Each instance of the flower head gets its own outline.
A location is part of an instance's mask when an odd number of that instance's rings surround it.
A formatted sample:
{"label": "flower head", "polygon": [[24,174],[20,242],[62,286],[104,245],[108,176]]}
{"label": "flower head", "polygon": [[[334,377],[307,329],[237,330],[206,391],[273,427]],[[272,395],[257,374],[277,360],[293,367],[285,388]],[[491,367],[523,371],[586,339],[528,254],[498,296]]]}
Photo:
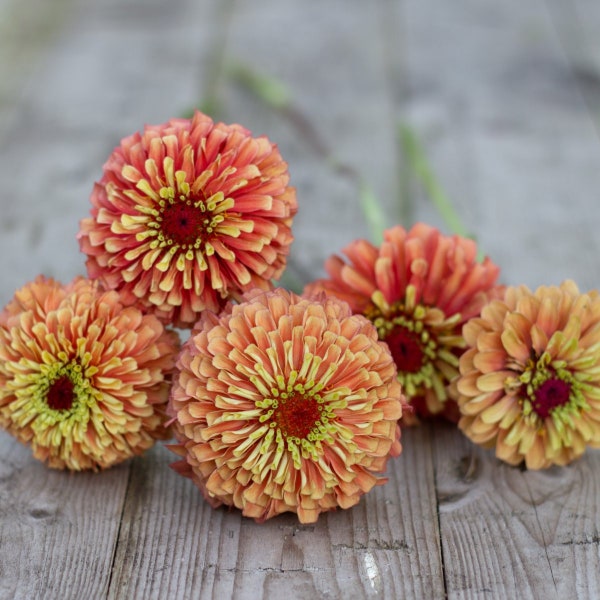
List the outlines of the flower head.
{"label": "flower head", "polygon": [[79,236],[81,250],[87,255],[88,274],[92,278],[99,278],[107,288],[119,290],[126,303],[140,302],[164,321],[185,327],[193,325],[202,310],[219,310],[228,298],[250,288],[271,289],[271,280],[282,275],[292,238],[290,226],[297,209],[295,190],[288,186],[288,170],[276,147],[265,137],[254,138],[240,125],[214,124],[209,117],[197,112],[192,119],[174,119],[162,125],[145,127],[144,131],[124,138],[105,164],[103,177],[93,188],[91,217],[82,220]]}
{"label": "flower head", "polygon": [[384,481],[376,475],[384,471],[388,457],[400,454],[398,418],[402,415],[403,398],[391,355],[386,345],[379,342],[373,325],[362,316],[353,316],[347,304],[332,298],[321,301],[308,300],[278,288],[268,293],[249,293],[241,304],[228,307],[220,316],[205,312],[179,356],[169,408],[179,443],[171,448],[183,458],[173,468],[194,481],[211,504],[235,506],[245,515],[263,521],[285,511],[296,512],[301,522],[314,522],[321,511],[352,506],[375,485]]}
{"label": "flower head", "polygon": [[178,346],[177,335],[166,331],[156,317],[143,314],[137,307],[123,307],[116,292],[102,290],[99,284],[79,277],[66,286],[41,276],[17,292],[0,316],[0,425],[22,442],[31,445],[35,457],[48,463],[50,467],[76,470],[105,468],[141,453],[153,445],[155,440],[167,437],[164,425],[164,414],[168,393],[168,383]]}
{"label": "flower head", "polygon": [[[347,301],[354,312],[363,314],[375,324],[380,338],[388,344],[397,366],[399,379],[410,403],[421,417],[442,414],[454,420],[458,417],[455,404],[448,396],[448,384],[458,373],[458,361],[464,347],[461,329],[464,322],[478,313],[490,294],[494,294],[499,268],[488,259],[477,262],[477,250],[474,241],[458,236],[446,237],[435,229],[420,222],[407,231],[400,226],[385,230],[383,242],[379,248],[364,240],[357,240],[343,250],[348,262],[335,255],[325,263],[330,278],[318,280],[308,285],[304,294],[313,294],[324,291]],[[414,423],[414,418],[408,411],[403,422]]]}
{"label": "flower head", "polygon": [[486,447],[495,447],[498,458],[514,465],[524,462],[529,469],[545,468],[553,464],[564,465],[581,455],[587,445],[600,446],[600,296],[596,291],[583,295],[571,280],[556,287],[540,287],[533,293],[525,286],[507,288],[503,300],[494,300],[482,310],[481,317],[472,320],[463,327],[468,349],[460,359],[460,377],[456,382],[461,419],[458,426],[473,441]]}

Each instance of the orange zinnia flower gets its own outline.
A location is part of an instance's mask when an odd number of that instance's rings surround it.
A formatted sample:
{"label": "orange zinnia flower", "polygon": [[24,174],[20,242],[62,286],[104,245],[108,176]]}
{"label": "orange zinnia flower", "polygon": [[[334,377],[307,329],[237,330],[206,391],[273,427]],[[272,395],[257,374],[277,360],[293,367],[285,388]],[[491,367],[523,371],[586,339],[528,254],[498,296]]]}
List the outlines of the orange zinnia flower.
{"label": "orange zinnia flower", "polygon": [[[338,256],[331,257],[325,264],[330,279],[321,279],[308,285],[304,293],[308,295],[324,291],[347,301],[355,313],[362,313],[376,325],[380,338],[388,344],[397,366],[399,379],[410,404],[415,408],[417,415],[428,416],[441,414],[452,420],[458,420],[456,404],[448,396],[447,384],[458,374],[458,359],[465,345],[460,331],[463,323],[478,313],[493,290],[500,269],[488,259],[477,262],[477,250],[474,241],[459,236],[445,237],[435,228],[419,223],[407,231],[401,225],[385,230],[383,242],[379,248],[364,240],[357,240],[343,250],[348,259],[348,263]],[[416,422],[415,416],[407,412],[403,422],[409,424]]]}
{"label": "orange zinnia flower", "polygon": [[184,327],[192,326],[203,309],[218,310],[230,296],[251,288],[270,289],[272,278],[277,279],[283,272],[292,238],[290,227],[297,208],[294,188],[288,187],[288,170],[276,147],[264,137],[254,138],[240,125],[214,124],[209,117],[197,112],[192,119],[174,119],[162,125],[146,127],[141,135],[137,133],[122,140],[104,166],[104,175],[93,191],[91,217],[82,220],[79,236],[81,249],[87,256],[88,275],[92,278],[99,278],[107,288],[119,290],[126,303],[140,302],[164,321]]}
{"label": "orange zinnia flower", "polygon": [[379,342],[373,325],[362,316],[353,316],[347,304],[332,298],[321,301],[310,301],[278,288],[272,292],[250,293],[240,305],[230,305],[220,316],[204,313],[179,357],[169,409],[179,443],[171,448],[183,458],[172,466],[180,473],[192,479],[213,506],[224,504],[240,508],[244,515],[262,521],[287,511],[296,512],[301,522],[314,522],[322,511],[351,507],[376,484],[386,481],[376,475],[384,471],[389,456],[397,456],[401,450],[397,420],[402,416],[403,398],[393,361],[386,345]]}
{"label": "orange zinnia flower", "polygon": [[66,286],[41,276],[20,290],[0,315],[0,425],[22,442],[31,445],[34,456],[54,468],[79,470],[105,468],[141,453],[153,445],[155,440],[167,437],[164,420],[170,377],[179,343],[176,334],[166,331],[156,317],[143,314],[137,307],[123,307],[116,292],[104,292],[98,283],[79,278]]}
{"label": "orange zinnia flower", "polygon": [[456,383],[461,418],[458,426],[473,441],[486,447],[495,447],[498,458],[515,465],[525,461],[527,468],[538,469],[569,463],[584,452],[586,445],[600,447],[600,295],[595,291],[583,295],[572,281],[566,281],[558,287],[540,287],[533,293],[525,286],[507,288],[503,299],[493,301],[482,310],[481,315],[465,325],[464,334],[469,348],[460,359],[460,377]]}

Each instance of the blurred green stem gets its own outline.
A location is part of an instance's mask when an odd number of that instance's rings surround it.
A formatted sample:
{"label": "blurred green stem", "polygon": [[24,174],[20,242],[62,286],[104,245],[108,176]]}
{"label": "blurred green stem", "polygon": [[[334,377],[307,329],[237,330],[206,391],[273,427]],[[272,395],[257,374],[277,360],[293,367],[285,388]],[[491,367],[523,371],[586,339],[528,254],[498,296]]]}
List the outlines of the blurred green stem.
{"label": "blurred green stem", "polygon": [[451,232],[464,237],[473,237],[465,227],[446,194],[435,176],[421,144],[412,129],[407,124],[399,124],[398,133],[403,154],[408,167],[408,171],[416,177]]}
{"label": "blurred green stem", "polygon": [[259,73],[245,65],[237,63],[229,66],[228,71],[232,78],[253,94],[268,106],[278,111],[291,123],[294,128],[310,147],[314,153],[336,173],[349,180],[358,190],[361,206],[374,243],[380,243],[383,238],[383,232],[386,220],[382,209],[372,189],[358,171],[351,165],[339,161],[321,137],[310,121],[293,103],[291,94],[283,84],[277,80]]}

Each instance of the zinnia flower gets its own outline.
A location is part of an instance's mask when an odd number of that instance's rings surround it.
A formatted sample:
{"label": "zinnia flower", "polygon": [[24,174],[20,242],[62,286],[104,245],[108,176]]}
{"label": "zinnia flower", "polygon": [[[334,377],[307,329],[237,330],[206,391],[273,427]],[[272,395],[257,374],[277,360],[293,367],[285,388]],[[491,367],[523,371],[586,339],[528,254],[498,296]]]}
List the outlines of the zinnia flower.
{"label": "zinnia flower", "polygon": [[[435,228],[419,223],[407,232],[402,226],[396,226],[384,232],[384,240],[379,248],[364,240],[356,240],[343,250],[348,262],[337,256],[330,257],[325,265],[330,278],[317,280],[306,287],[305,295],[324,291],[347,301],[355,313],[363,314],[375,324],[380,338],[388,344],[398,370],[398,376],[409,402],[420,416],[442,415],[457,421],[458,415],[455,403],[448,395],[448,384],[458,373],[458,361],[465,345],[461,332],[463,323],[478,313],[492,293],[500,269],[488,259],[478,262],[476,244],[471,240],[457,236],[444,236]],[[402,423],[413,424],[417,419],[408,411]]]}
{"label": "zinnia flower", "polygon": [[460,359],[460,377],[456,383],[461,418],[458,426],[473,441],[485,447],[495,447],[497,457],[515,466],[524,461],[528,469],[542,469],[554,464],[565,465],[581,455],[587,445],[598,447],[600,443],[600,295],[595,291],[583,295],[572,281],[566,281],[558,287],[540,287],[533,293],[525,286],[507,288],[504,299],[493,301],[482,310],[481,315],[465,325],[464,334],[469,348]]}
{"label": "zinnia flower", "polygon": [[192,479],[213,506],[223,504],[240,508],[243,514],[260,522],[286,511],[296,512],[301,522],[314,522],[322,511],[351,507],[376,484],[386,481],[376,475],[385,470],[387,458],[401,453],[399,421],[404,401],[388,347],[378,341],[374,326],[361,316],[353,316],[347,304],[332,298],[314,302],[280,289],[269,292],[248,294],[242,304],[230,306],[219,316],[205,312],[180,355],[168,412],[174,416],[174,430],[179,443],[171,448],[183,458],[172,466],[180,473]]}
{"label": "zinnia flower", "polygon": [[168,437],[163,422],[170,377],[178,344],[176,333],[168,332],[156,317],[143,314],[137,307],[123,307],[116,292],[103,291],[98,283],[79,278],[63,287],[57,281],[40,276],[17,292],[0,316],[0,425],[22,442],[31,445],[34,456],[54,468],[79,470],[105,468],[141,453],[153,445],[155,440]]}
{"label": "zinnia flower", "polygon": [[197,112],[192,119],[173,119],[162,125],[145,127],[144,131],[123,139],[105,164],[103,177],[93,188],[91,217],[82,220],[79,236],[81,250],[87,255],[88,276],[100,279],[107,288],[119,290],[126,303],[140,302],[165,322],[184,327],[191,326],[205,308],[218,311],[229,297],[251,288],[270,289],[283,272],[292,238],[290,227],[297,208],[295,190],[289,186],[287,166],[276,147],[265,137],[254,138],[240,125],[214,124],[209,117]]}

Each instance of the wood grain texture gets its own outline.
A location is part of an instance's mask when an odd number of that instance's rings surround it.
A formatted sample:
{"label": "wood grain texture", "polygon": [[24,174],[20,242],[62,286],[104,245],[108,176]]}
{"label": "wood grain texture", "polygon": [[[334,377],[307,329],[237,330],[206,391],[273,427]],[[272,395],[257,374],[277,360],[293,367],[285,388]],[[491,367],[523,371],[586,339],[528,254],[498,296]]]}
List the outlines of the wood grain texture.
{"label": "wood grain texture", "polygon": [[31,458],[29,451],[4,432],[0,432],[0,590],[1,599],[62,598],[69,599],[106,596],[127,485],[129,466],[123,465],[102,473],[72,473],[50,470]]}
{"label": "wood grain texture", "polygon": [[[18,287],[41,272],[66,281],[85,269],[74,238],[80,218],[87,214],[89,193],[105,159],[121,138],[149,123],[160,123],[210,98],[224,122],[239,122],[278,143],[299,194],[300,210],[293,229],[292,272],[302,282],[321,274],[323,260],[355,238],[370,234],[360,206],[360,183],[371,189],[384,207],[389,226],[403,216],[445,226],[418,183],[403,167],[396,126],[405,122],[422,142],[438,179],[482,247],[502,267],[504,282],[537,285],[574,277],[583,289],[600,285],[597,192],[600,187],[598,28],[600,12],[592,0],[484,3],[477,0],[278,1],[160,0],[61,0],[49,15],[45,0],[0,0],[0,16],[20,14],[0,23],[0,180],[0,253],[11,258],[0,279],[0,304],[4,304]],[[476,448],[450,426],[428,425],[403,433],[404,453],[389,465],[389,483],[373,491],[351,510],[324,514],[315,525],[300,525],[292,514],[258,525],[233,511],[210,509],[194,486],[167,468],[173,456],[162,446],[118,468],[97,475],[57,473],[44,468],[6,434],[0,432],[0,600],[18,598],[204,599],[387,598],[594,598],[600,596],[600,454],[592,451],[571,467],[530,474],[501,464],[489,453]],[[284,83],[295,110],[277,110],[256,98],[231,73],[233,64]]]}
{"label": "wood grain texture", "polygon": [[[482,249],[501,266],[505,282],[532,286],[555,284],[567,278],[575,279],[584,290],[599,286],[600,281],[596,258],[600,250],[600,240],[596,234],[600,221],[600,213],[591,199],[600,185],[600,147],[597,127],[599,100],[592,73],[586,80],[567,57],[573,53],[566,44],[566,29],[578,25],[586,30],[599,21],[592,2],[579,2],[578,20],[568,22],[555,10],[558,3],[539,0],[523,4],[517,0],[489,5],[475,2],[441,3],[408,0],[404,3],[406,29],[403,41],[411,56],[407,69],[410,94],[400,113],[424,142],[434,170],[468,228],[476,235]],[[423,195],[417,205],[419,217],[442,224],[439,217]]]}
{"label": "wood grain texture", "polygon": [[215,511],[206,504],[195,487],[167,467],[176,458],[161,446],[143,458],[134,460],[116,553],[109,598],[257,598],[280,598],[287,593],[296,598],[310,597],[329,598],[398,597],[438,597],[444,593],[433,479],[433,466],[429,430],[424,429],[405,432],[405,453],[390,468],[390,482],[367,496],[355,509],[323,515],[316,524],[300,525],[294,515],[284,515],[260,525],[224,508]]}
{"label": "wood grain texture", "polygon": [[[423,135],[436,171],[469,227],[475,232],[482,247],[502,266],[504,282],[536,286],[573,278],[585,289],[598,286],[597,245],[598,208],[589,204],[589,195],[599,184],[600,145],[595,125],[597,101],[590,73],[584,79],[566,39],[574,25],[587,29],[586,17],[593,17],[580,2],[579,22],[561,20],[558,3],[504,4],[483,8],[471,4],[444,6],[433,18],[430,3],[408,2],[406,13],[408,47],[422,58],[409,62],[412,95],[407,102],[409,124]],[[512,598],[595,597],[598,583],[589,579],[598,558],[596,510],[591,507],[598,482],[593,470],[599,455],[593,453],[568,469],[552,469],[543,473],[525,472],[505,466],[446,427],[437,430],[434,458],[447,595],[451,598]],[[438,218],[423,206],[420,210],[430,221]]]}
{"label": "wood grain texture", "polygon": [[265,133],[277,142],[290,168],[291,182],[298,190],[299,210],[294,222],[295,242],[290,260],[303,281],[324,275],[323,264],[325,259],[358,237],[369,237],[371,233],[361,205],[361,186],[368,188],[375,196],[389,219],[397,221],[403,209],[399,205],[399,155],[394,124],[394,96],[390,93],[389,49],[401,26],[397,12],[389,2],[364,3],[359,0],[330,0],[326,11],[317,0],[283,3],[276,0],[265,0],[254,4],[237,3],[229,27],[226,64],[239,64],[279,82],[288,90],[293,108],[301,117],[300,121],[255,100],[232,79],[226,80],[223,90],[224,116],[227,120],[245,119],[249,128],[258,133]]}
{"label": "wood grain texture", "polygon": [[465,438],[458,436],[453,428],[439,425],[435,441],[436,485],[439,501],[440,523],[448,598],[475,598],[479,597],[510,598],[596,597],[598,586],[596,577],[589,574],[599,567],[598,511],[592,507],[597,501],[598,483],[596,474],[600,457],[599,451],[590,451],[584,458],[567,469],[553,468],[538,473],[504,465],[491,453],[475,447]]}

